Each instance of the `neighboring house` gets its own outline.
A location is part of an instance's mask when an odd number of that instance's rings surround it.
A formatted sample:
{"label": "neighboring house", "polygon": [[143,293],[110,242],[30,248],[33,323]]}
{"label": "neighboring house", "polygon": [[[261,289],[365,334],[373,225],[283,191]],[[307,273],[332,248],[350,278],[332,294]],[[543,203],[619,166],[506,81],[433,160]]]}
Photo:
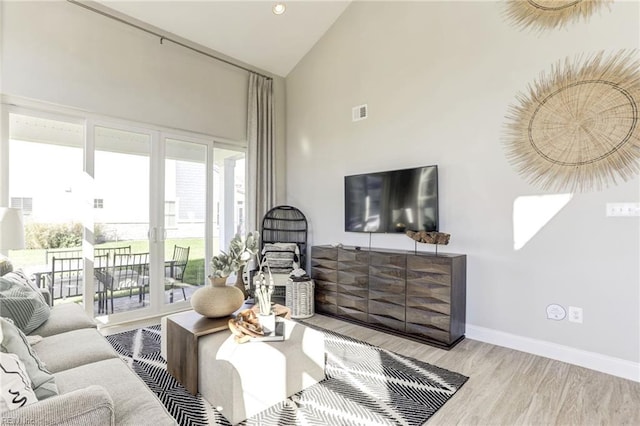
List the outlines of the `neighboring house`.
{"label": "neighboring house", "polygon": [[[21,140],[10,140],[10,153],[12,164],[29,164],[28,168],[10,167],[10,207],[22,208],[26,223],[66,223],[77,222],[81,219],[83,186],[85,182],[81,173],[82,151],[71,142],[66,145],[56,142],[55,132],[39,134],[37,138],[29,135],[27,122],[19,136]],[[96,154],[96,177],[93,188],[93,222],[104,225],[112,238],[125,239],[136,239],[145,238],[148,230],[149,204],[148,192],[143,190],[149,183],[149,162],[147,157],[98,150]],[[164,206],[166,230],[172,235],[183,237],[197,237],[203,235],[205,206],[204,189],[205,171],[202,163],[169,159],[165,163],[166,182]],[[234,189],[234,215],[238,228],[242,227],[244,198],[244,156],[231,161],[239,164],[234,169],[236,177],[230,186]],[[224,189],[214,191],[214,207],[217,213],[214,223],[218,224],[221,199]],[[223,185],[219,166],[214,166],[214,187],[219,188]],[[46,179],[34,179],[34,171],[51,170]],[[43,122],[31,122],[31,126],[37,126]],[[32,141],[39,138],[41,143]]]}

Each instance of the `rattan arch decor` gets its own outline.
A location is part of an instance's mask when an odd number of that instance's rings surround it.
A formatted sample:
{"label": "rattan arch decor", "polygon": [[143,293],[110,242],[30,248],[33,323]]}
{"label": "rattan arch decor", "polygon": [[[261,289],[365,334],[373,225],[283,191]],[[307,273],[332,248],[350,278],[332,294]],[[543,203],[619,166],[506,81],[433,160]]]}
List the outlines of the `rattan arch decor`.
{"label": "rattan arch decor", "polygon": [[560,28],[572,21],[576,21],[580,19],[586,19],[602,7],[613,1],[611,0],[507,0],[504,14],[508,20],[510,20],[523,29],[527,28],[541,30],[556,28]]}
{"label": "rattan arch decor", "polygon": [[640,64],[637,49],[620,51],[607,57],[601,52],[590,57],[579,57],[573,60],[568,58],[554,65],[549,73],[542,73],[538,80],[529,86],[528,94],[518,94],[517,103],[509,107],[504,138],[507,159],[523,177],[533,184],[545,190],[568,190],[574,192],[601,190],[620,180],[626,181],[636,176],[640,170],[640,126],[639,117],[640,95]]}

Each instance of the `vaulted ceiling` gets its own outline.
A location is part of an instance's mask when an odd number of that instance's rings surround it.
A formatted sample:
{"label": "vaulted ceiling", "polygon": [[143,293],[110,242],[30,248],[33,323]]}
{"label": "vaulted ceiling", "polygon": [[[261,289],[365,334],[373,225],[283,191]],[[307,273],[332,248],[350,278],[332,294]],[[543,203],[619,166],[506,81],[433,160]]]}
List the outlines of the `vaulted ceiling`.
{"label": "vaulted ceiling", "polygon": [[276,75],[285,77],[325,33],[349,5],[350,0],[330,1],[332,0],[284,1],[286,12],[277,16],[271,11],[276,1],[246,1],[242,0],[224,1],[137,1],[101,0],[100,3],[116,11],[174,34]]}

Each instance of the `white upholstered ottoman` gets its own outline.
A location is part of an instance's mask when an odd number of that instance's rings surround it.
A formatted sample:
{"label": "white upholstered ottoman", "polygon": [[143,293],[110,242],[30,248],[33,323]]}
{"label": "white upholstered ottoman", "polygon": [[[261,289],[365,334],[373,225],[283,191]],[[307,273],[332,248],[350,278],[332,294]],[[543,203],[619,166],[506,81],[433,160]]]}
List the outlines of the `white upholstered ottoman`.
{"label": "white upholstered ottoman", "polygon": [[198,385],[201,395],[224,415],[234,425],[252,416],[325,378],[324,368],[325,364],[324,337],[322,333],[292,321],[278,318],[284,322],[285,341],[236,343],[228,330],[200,337],[198,353]]}

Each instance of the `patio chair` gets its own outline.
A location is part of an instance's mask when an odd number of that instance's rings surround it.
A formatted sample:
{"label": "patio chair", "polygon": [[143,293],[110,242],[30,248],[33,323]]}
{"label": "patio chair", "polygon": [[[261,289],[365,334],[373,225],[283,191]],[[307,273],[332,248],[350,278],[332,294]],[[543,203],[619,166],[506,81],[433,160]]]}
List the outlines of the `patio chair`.
{"label": "patio chair", "polygon": [[174,299],[174,289],[179,287],[182,291],[184,300],[186,300],[186,296],[185,287],[191,287],[191,285],[184,282],[184,273],[186,269],[189,257],[190,247],[181,247],[174,244],[173,259],[165,263],[165,285],[170,285],[170,303],[173,303]]}
{"label": "patio chair", "polygon": [[94,251],[94,255],[99,256],[109,254],[110,254],[112,258],[114,254],[130,254],[131,252],[131,245],[127,246],[125,246],[105,248],[95,248]]}
{"label": "patio chair", "polygon": [[94,273],[96,290],[96,294],[98,297],[98,313],[102,313],[106,311],[107,303],[107,291],[109,283],[109,277],[107,273],[109,269],[110,255],[108,251],[103,254],[95,255],[94,258]]}
{"label": "patio chair", "polygon": [[[81,296],[83,293],[83,281],[84,263],[85,259],[82,257],[66,257],[53,257],[51,262],[52,268],[49,276],[50,282],[49,289],[52,299],[63,299],[68,297]],[[107,267],[108,263],[108,255],[94,256],[94,268],[95,274],[98,279],[96,293],[99,298],[99,306],[101,300],[103,289],[102,291],[100,279],[100,271]]]}
{"label": "patio chair", "polygon": [[51,260],[51,269],[49,289],[53,300],[62,299],[73,296],[82,295],[83,282],[84,258],[80,257],[62,257],[58,257],[54,256]]}
{"label": "patio chair", "polygon": [[50,265],[50,259],[53,260],[53,258],[78,258],[82,257],[82,250],[81,246],[76,248],[54,249],[49,249],[45,250],[45,263]]}
{"label": "patio chair", "polygon": [[149,285],[149,252],[145,253],[117,253],[113,255],[113,260],[108,269],[106,280],[107,285],[106,289],[109,293],[111,304],[111,312],[114,313],[114,291],[129,289],[129,297],[132,297],[134,287],[138,289],[139,300],[142,305],[144,302],[146,289]]}

